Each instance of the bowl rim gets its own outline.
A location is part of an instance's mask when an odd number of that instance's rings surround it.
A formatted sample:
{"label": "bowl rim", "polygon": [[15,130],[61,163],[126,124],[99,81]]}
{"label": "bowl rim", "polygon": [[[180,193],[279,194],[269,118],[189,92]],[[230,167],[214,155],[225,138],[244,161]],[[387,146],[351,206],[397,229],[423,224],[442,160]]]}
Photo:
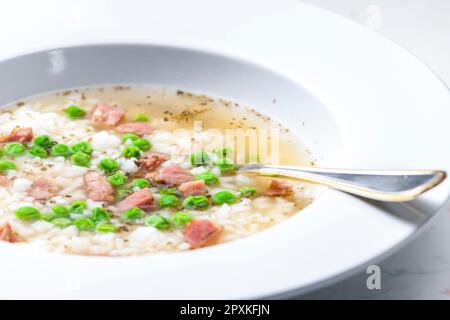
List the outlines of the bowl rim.
{"label": "bowl rim", "polygon": [[[360,260],[358,264],[343,271],[338,269],[334,274],[313,283],[304,283],[300,289],[295,289],[296,286],[290,286],[285,282],[278,284],[278,292],[274,287],[268,290],[264,290],[260,287],[256,288],[251,296],[247,293],[241,296],[246,298],[250,297],[257,298],[266,297],[279,298],[307,292],[337,281],[357,272],[365,265],[378,261],[391,254],[399,248],[404,245],[420,233],[433,217],[426,219],[418,225],[411,228],[408,236],[404,237],[393,246],[381,253],[373,251],[372,258],[364,260]],[[325,14],[324,11],[302,4],[297,4],[298,8],[306,10],[302,13],[295,9],[296,13],[306,19],[309,13],[320,21],[329,21],[330,24],[336,27],[341,31],[347,31],[353,29],[352,33],[358,33],[365,28],[356,25],[358,24],[349,21],[344,23],[344,18],[338,17],[328,13]],[[350,200],[348,196],[336,193],[331,191],[327,192],[322,196],[324,200],[335,201],[343,201],[354,204],[354,199]],[[271,64],[265,63],[261,56],[256,56],[255,59],[250,59],[255,63],[264,65],[270,70],[279,72],[284,77],[291,78],[291,73],[281,71],[276,67],[272,67]],[[384,36],[382,41],[386,46],[381,50],[393,50],[395,54],[402,52],[400,56],[406,57],[405,50],[399,50],[400,47],[392,42],[387,45]],[[220,48],[215,52],[225,55],[226,57],[233,56],[241,59],[241,57],[248,57],[249,50],[244,50],[242,55],[235,55],[230,52],[221,50],[224,48]],[[379,44],[381,35],[372,33],[371,39]],[[101,42],[90,43],[92,39],[81,41],[85,44],[105,44]],[[446,198],[438,212],[442,212],[442,208],[448,203],[448,192]],[[318,91],[311,90],[312,94],[322,101],[321,95],[313,94]],[[191,47],[203,51],[203,47],[194,45]],[[131,43],[121,40],[116,41],[127,45]],[[316,206],[319,201],[306,208],[304,212],[312,206]],[[415,58],[415,63],[416,69],[420,69]],[[201,249],[212,252],[212,248]],[[364,32],[364,34],[369,36],[370,32]],[[284,9],[286,11],[293,8],[289,7]],[[229,244],[224,244],[219,247],[226,246]],[[450,99],[446,97],[446,103]],[[302,26],[301,21],[298,26]],[[186,48],[191,48],[188,44]],[[29,51],[35,52],[34,49]],[[272,227],[277,229],[278,226]],[[353,27],[349,27],[350,23]],[[249,243],[254,241],[246,241]],[[229,290],[228,294],[232,293]],[[294,78],[299,81],[297,77]],[[61,46],[67,46],[65,44]],[[324,100],[329,101],[329,99]]]}

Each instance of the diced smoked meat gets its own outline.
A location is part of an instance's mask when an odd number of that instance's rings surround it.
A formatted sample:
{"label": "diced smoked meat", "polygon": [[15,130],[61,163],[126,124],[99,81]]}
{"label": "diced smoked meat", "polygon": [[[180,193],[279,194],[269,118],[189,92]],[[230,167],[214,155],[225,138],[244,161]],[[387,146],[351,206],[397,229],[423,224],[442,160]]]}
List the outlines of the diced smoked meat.
{"label": "diced smoked meat", "polygon": [[118,107],[116,107],[103,103],[99,103],[92,112],[91,119],[92,123],[96,126],[103,127],[101,126],[108,127],[114,127],[118,125],[122,121],[125,116],[125,111]]}
{"label": "diced smoked meat", "polygon": [[152,152],[148,152],[150,153],[143,154],[139,160],[139,164],[140,168],[141,168],[148,171],[153,171],[159,168],[159,166],[170,158],[168,155],[162,153]]}
{"label": "diced smoked meat", "polygon": [[205,184],[204,180],[199,180],[195,181],[192,181],[186,182],[180,185],[178,189],[182,192],[184,196],[196,195],[200,195],[205,193],[206,192],[205,188]]}
{"label": "diced smoked meat", "polygon": [[184,232],[185,240],[190,244],[193,249],[198,248],[210,245],[216,243],[222,232],[223,228],[216,225],[209,220],[194,220],[186,226]]}
{"label": "diced smoked meat", "polygon": [[121,211],[125,211],[131,208],[136,207],[142,208],[144,210],[148,208],[153,202],[153,196],[149,188],[144,188],[130,195],[123,200],[118,203],[117,204],[117,208]]}
{"label": "diced smoked meat", "polygon": [[270,185],[268,189],[266,190],[264,194],[268,196],[286,196],[291,194],[292,192],[292,187],[289,185],[281,181],[277,180],[272,180]]}
{"label": "diced smoked meat", "polygon": [[3,241],[13,243],[17,241],[16,237],[9,223],[4,223],[6,224],[0,225],[0,241]]}
{"label": "diced smoked meat", "polygon": [[122,133],[134,133],[137,135],[142,136],[145,134],[149,134],[152,132],[152,128],[146,123],[142,122],[132,122],[130,123],[126,123],[122,124],[117,127],[117,130]]}
{"label": "diced smoked meat", "polygon": [[4,175],[0,175],[0,187],[9,188],[12,184],[11,180],[10,180],[6,177]]}
{"label": "diced smoked meat", "polygon": [[104,176],[96,172],[87,172],[84,176],[84,188],[86,193],[89,198],[95,201],[102,201],[109,202],[114,200],[114,189]]}
{"label": "diced smoked meat", "polygon": [[151,177],[153,181],[157,183],[166,184],[174,186],[177,186],[194,179],[192,175],[188,171],[183,169],[177,165],[172,165],[163,168],[155,175]]}
{"label": "diced smoked meat", "polygon": [[35,180],[31,186],[27,191],[28,195],[29,195],[37,200],[47,200],[53,197],[57,191],[58,190],[56,186],[55,185],[44,178],[37,178],[39,179]]}
{"label": "diced smoked meat", "polygon": [[9,135],[6,135],[0,136],[0,142],[28,142],[32,140],[33,138],[33,133],[32,128],[14,128]]}

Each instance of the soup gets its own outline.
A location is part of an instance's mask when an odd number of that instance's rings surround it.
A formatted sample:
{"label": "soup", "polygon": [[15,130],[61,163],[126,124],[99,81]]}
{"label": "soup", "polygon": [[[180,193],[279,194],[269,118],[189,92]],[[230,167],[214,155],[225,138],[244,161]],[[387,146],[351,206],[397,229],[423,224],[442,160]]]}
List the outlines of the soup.
{"label": "soup", "polygon": [[33,97],[2,109],[0,116],[0,141],[2,145],[0,164],[0,240],[13,243],[30,243],[49,250],[76,254],[121,256],[147,254],[164,251],[185,251],[239,239],[262,230],[289,217],[302,209],[312,201],[312,188],[304,184],[242,174],[237,170],[239,165],[247,163],[267,163],[301,165],[314,165],[307,149],[280,124],[250,108],[232,102],[175,90],[144,87],[117,86],[78,89]]}

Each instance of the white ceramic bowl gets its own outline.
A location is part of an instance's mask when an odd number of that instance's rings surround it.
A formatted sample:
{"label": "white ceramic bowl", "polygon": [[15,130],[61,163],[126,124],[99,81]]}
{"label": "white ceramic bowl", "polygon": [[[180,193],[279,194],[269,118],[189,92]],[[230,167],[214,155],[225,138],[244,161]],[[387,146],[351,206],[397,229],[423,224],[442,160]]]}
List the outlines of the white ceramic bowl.
{"label": "white ceramic bowl", "polygon": [[[66,8],[63,2],[44,0],[37,3],[14,1],[0,21],[0,37],[7,40],[0,45],[0,104],[45,91],[92,84],[145,83],[166,85],[227,98],[252,105],[283,122],[310,147],[322,165],[358,168],[436,168],[450,171],[450,151],[444,147],[450,132],[446,122],[450,117],[450,98],[447,89],[437,77],[413,56],[379,35],[331,14],[293,1],[150,1],[80,1]],[[0,298],[231,298],[286,297],[322,286],[352,273],[393,251],[416,234],[434,213],[443,207],[450,193],[450,183],[446,181],[419,201],[403,205],[391,205],[365,201],[339,192],[325,191],[313,204],[287,221],[246,239],[190,252],[140,257],[115,258],[74,256],[38,252],[28,245],[0,244],[0,271],[3,276]],[[22,22],[13,24],[19,15]]]}

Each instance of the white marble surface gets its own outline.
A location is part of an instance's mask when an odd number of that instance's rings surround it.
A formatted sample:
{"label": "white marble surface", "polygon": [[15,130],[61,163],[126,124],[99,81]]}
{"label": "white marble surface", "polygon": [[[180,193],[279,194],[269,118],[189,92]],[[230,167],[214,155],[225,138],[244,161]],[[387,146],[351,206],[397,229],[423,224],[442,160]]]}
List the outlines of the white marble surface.
{"label": "white marble surface", "polygon": [[[381,271],[381,290],[367,290],[366,281],[368,275],[364,272],[331,286],[306,295],[299,298],[314,299],[450,299],[450,207],[445,212],[436,218],[428,228],[413,241],[394,255],[379,264]],[[446,0],[330,0],[301,0],[305,2],[335,12],[376,30],[400,44],[417,56],[439,75],[450,86],[450,19],[448,15],[450,11],[450,1]]]}

